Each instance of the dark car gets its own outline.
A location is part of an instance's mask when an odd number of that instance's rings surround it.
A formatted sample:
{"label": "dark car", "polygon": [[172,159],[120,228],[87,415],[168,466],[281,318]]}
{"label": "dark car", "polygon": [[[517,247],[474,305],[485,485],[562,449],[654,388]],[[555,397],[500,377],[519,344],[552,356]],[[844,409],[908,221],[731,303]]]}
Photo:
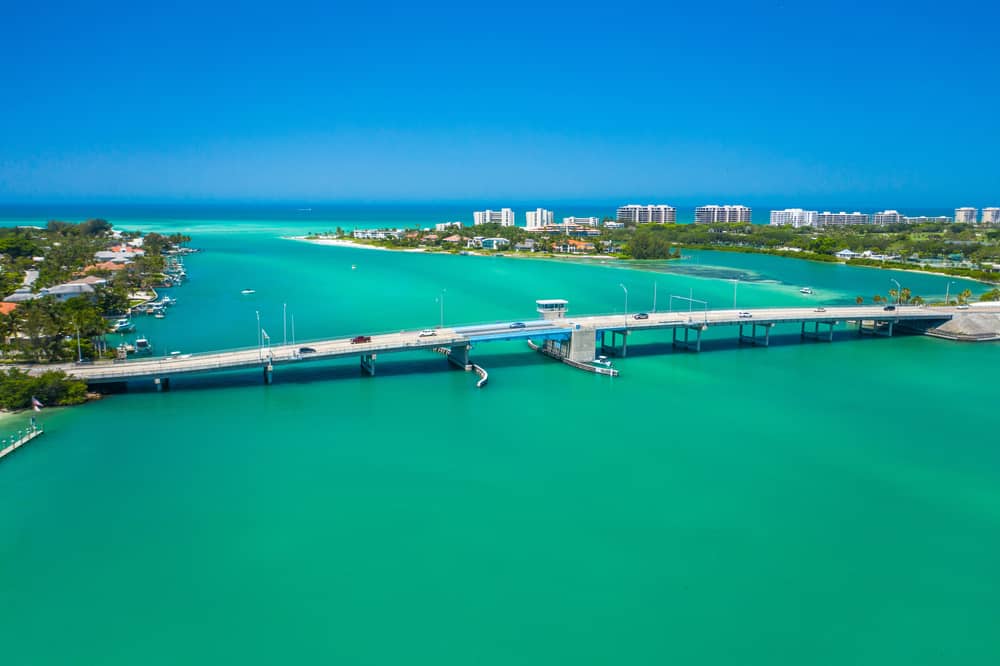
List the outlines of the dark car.
{"label": "dark car", "polygon": [[509,325],[509,328],[514,329],[519,329],[526,328],[526,324],[523,322],[514,322]]}
{"label": "dark car", "polygon": [[301,354],[309,354],[317,352],[314,348],[310,347],[300,347],[298,351],[300,355]]}
{"label": "dark car", "polygon": [[895,311],[897,306],[889,304],[891,305],[887,305],[882,309],[885,311]]}
{"label": "dark car", "polygon": [[649,317],[648,313],[642,312],[634,314],[634,319],[639,320],[644,320],[649,318]]}
{"label": "dark car", "polygon": [[351,339],[351,344],[356,344],[367,343],[371,342],[371,337],[364,335],[359,335]]}

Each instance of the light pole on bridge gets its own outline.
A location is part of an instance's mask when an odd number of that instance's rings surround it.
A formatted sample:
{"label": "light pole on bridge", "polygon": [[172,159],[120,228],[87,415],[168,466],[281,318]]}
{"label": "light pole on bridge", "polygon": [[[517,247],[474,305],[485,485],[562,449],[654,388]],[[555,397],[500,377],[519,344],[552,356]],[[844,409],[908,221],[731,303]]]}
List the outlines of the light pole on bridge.
{"label": "light pole on bridge", "polygon": [[895,283],[897,287],[897,306],[901,306],[901,287],[900,283],[896,280],[890,277],[890,281]]}
{"label": "light pole on bridge", "polygon": [[950,305],[950,285],[956,283],[956,281],[952,280],[946,284],[946,289],[945,306]]}
{"label": "light pole on bridge", "polygon": [[624,284],[620,283],[620,287],[624,290],[625,298],[625,309],[624,318],[625,326],[627,329],[628,323],[628,291]]}

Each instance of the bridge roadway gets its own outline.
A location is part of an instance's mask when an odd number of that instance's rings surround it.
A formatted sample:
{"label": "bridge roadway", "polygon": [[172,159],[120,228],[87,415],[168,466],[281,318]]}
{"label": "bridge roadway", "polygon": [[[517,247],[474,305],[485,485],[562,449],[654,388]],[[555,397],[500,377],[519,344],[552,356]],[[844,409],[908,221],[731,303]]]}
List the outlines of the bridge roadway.
{"label": "bridge roadway", "polygon": [[[820,312],[813,308],[771,308],[751,310],[752,318],[740,317],[738,310],[721,310],[649,313],[647,319],[635,319],[633,314],[597,315],[525,322],[523,327],[512,328],[510,322],[435,329],[435,335],[422,337],[419,331],[406,331],[371,336],[371,342],[352,343],[350,337],[272,347],[261,350],[254,348],[89,364],[66,364],[59,368],[92,384],[163,378],[185,374],[227,371],[273,365],[294,364],[348,357],[361,357],[384,353],[402,352],[442,347],[463,348],[481,342],[521,339],[568,339],[578,329],[594,329],[597,336],[603,332],[726,326],[745,324],[835,323],[850,320],[905,322],[941,322],[951,319],[956,312],[956,308],[931,308],[904,306],[892,312],[875,306],[852,306],[848,307],[829,307]],[[316,351],[302,354],[298,351],[305,346]]]}

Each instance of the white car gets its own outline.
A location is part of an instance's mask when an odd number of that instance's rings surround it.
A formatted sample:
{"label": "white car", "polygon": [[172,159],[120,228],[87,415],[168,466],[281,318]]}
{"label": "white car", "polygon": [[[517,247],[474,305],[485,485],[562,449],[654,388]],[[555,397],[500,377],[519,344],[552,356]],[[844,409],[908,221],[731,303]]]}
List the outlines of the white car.
{"label": "white car", "polygon": [[750,312],[744,311],[739,311],[738,313],[738,317],[741,318],[752,318],[752,314]]}
{"label": "white car", "polygon": [[419,337],[427,337],[436,336],[436,331],[432,329],[425,329],[421,331],[420,330]]}
{"label": "white car", "polygon": [[962,304],[957,306],[957,309],[963,309],[961,310],[969,309],[970,306],[967,304]]}

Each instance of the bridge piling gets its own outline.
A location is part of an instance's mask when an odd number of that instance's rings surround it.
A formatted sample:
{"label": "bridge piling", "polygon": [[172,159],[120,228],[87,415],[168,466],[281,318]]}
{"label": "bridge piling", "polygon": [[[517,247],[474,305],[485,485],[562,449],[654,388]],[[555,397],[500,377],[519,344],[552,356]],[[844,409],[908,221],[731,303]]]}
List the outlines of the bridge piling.
{"label": "bridge piling", "polygon": [[472,370],[472,365],[469,358],[470,345],[456,345],[451,347],[446,359],[453,365],[458,368],[467,371]]}
{"label": "bridge piling", "polygon": [[[606,344],[605,333],[607,331],[601,330],[601,349],[602,353],[618,356],[625,358],[627,355],[627,339],[628,331],[621,331],[611,330],[611,345]],[[617,343],[617,339],[620,334],[622,340],[620,352]]]}
{"label": "bridge piling", "polygon": [[167,377],[162,378],[158,377],[154,379],[154,384],[158,392],[168,392],[170,389],[170,379]]}
{"label": "bridge piling", "polygon": [[[823,322],[815,321],[812,331],[806,331],[806,321],[801,324],[801,338],[832,342],[833,338],[834,330],[838,322],[834,321],[830,322]],[[825,334],[820,332],[820,325],[826,325],[828,328]]]}
{"label": "bridge piling", "polygon": [[[702,333],[705,328],[703,325],[693,326],[684,326],[684,340],[678,340],[677,331],[677,327],[673,328],[673,338],[672,343],[675,348],[680,347],[689,351],[701,352],[701,341]],[[690,333],[692,329],[696,332],[696,338],[694,342],[690,341]]]}
{"label": "bridge piling", "polygon": [[360,364],[362,372],[370,376],[375,376],[375,364],[376,354],[366,354],[361,356]]}
{"label": "bridge piling", "polygon": [[263,377],[265,385],[271,385],[273,381],[273,366],[270,362],[263,367]]}
{"label": "bridge piling", "polygon": [[[772,323],[760,324],[754,323],[749,325],[751,326],[751,335],[747,337],[744,333],[744,324],[739,324],[739,344],[747,343],[755,346],[759,346],[769,347],[769,333],[774,324]],[[758,338],[757,329],[759,325],[764,330],[763,341]]]}

